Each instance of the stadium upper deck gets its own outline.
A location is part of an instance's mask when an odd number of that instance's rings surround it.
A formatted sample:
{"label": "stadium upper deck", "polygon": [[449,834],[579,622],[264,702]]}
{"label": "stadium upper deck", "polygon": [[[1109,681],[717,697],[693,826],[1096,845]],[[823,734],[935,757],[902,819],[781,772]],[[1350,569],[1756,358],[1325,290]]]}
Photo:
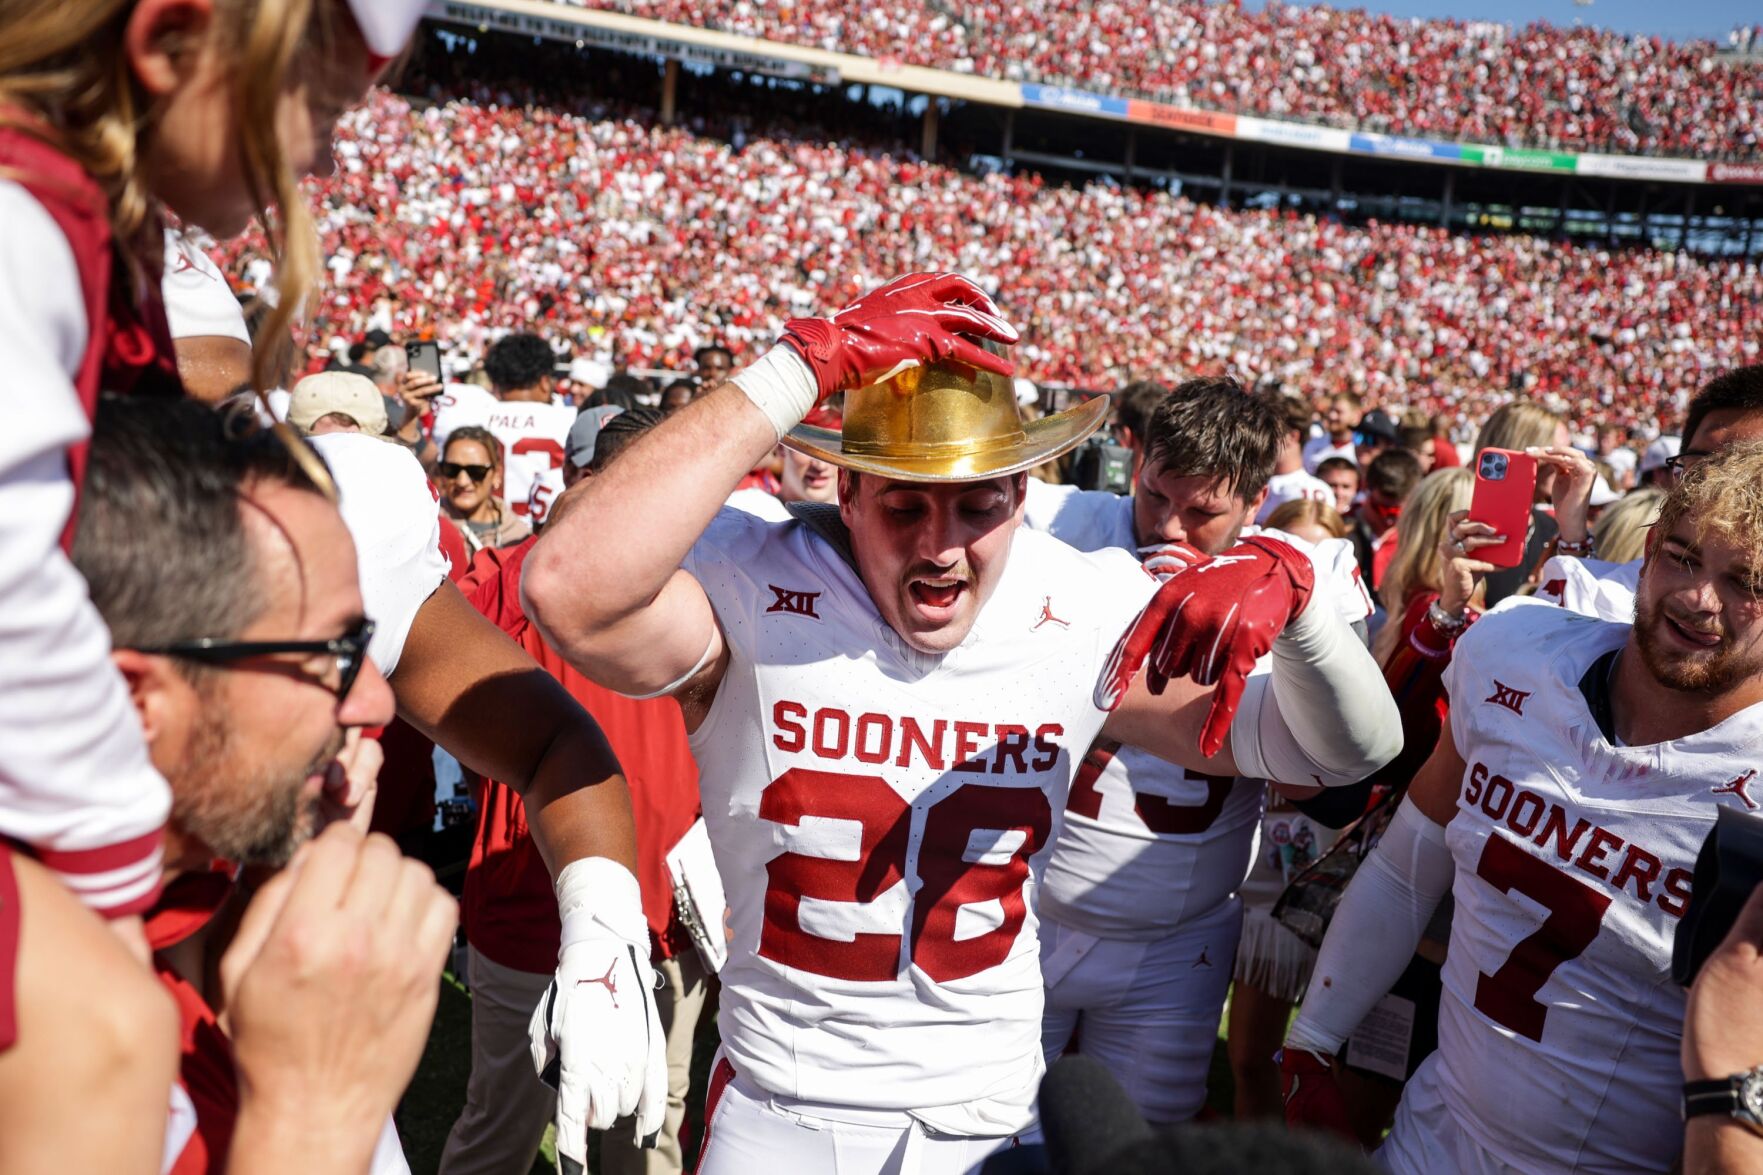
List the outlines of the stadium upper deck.
{"label": "stadium upper deck", "polygon": [[1705,41],[1675,43],[1594,29],[1410,20],[1370,13],[1270,2],[1259,12],[1205,0],[906,0],[877,7],[822,0],[564,0],[575,6],[622,11],[648,18],[984,77],[1077,87],[1086,91],[1368,132],[1507,147],[1728,160],[1763,159],[1757,123],[1763,116],[1763,62]]}

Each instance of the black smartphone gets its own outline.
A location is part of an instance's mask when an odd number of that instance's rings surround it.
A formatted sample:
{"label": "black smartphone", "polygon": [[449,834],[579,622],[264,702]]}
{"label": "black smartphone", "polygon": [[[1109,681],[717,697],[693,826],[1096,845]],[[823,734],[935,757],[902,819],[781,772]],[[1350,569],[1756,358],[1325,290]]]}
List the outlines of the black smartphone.
{"label": "black smartphone", "polygon": [[[1672,963],[1673,979],[1687,988],[1711,952],[1722,942],[1750,894],[1763,880],[1763,815],[1723,807],[1700,851],[1691,882],[1691,897],[1675,934]],[[1726,787],[1742,792],[1749,776],[1741,776]]]}
{"label": "black smartphone", "polygon": [[440,349],[438,342],[426,341],[409,341],[404,344],[409,370],[429,373],[437,382],[442,380]]}

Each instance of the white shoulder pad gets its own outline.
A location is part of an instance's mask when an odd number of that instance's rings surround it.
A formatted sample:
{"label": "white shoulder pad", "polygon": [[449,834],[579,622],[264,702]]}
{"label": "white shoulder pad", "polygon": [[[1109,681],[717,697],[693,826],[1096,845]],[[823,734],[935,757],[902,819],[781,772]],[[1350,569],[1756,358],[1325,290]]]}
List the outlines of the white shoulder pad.
{"label": "white shoulder pad", "polygon": [[249,345],[251,341],[241,305],[221,271],[201,247],[184,235],[168,227],[165,231],[165,265],[161,289],[172,339],[212,336],[229,337]]}
{"label": "white shoulder pad", "polygon": [[332,433],[310,439],[328,464],[341,494],[341,515],[355,542],[361,588],[366,610],[377,627],[368,653],[386,676],[392,676],[417,613],[447,574],[447,562],[441,550],[438,498],[416,457],[400,445],[358,433]]}
{"label": "white shoulder pad", "polygon": [[1536,598],[1545,602],[1557,604],[1573,612],[1621,623],[1632,623],[1642,560],[1619,564],[1592,559],[1556,556],[1546,562],[1540,574]]}
{"label": "white shoulder pad", "polygon": [[444,449],[448,437],[457,427],[486,425],[492,413],[499,407],[501,402],[487,390],[472,384],[448,382],[432,402],[434,416],[432,439],[438,451]]}

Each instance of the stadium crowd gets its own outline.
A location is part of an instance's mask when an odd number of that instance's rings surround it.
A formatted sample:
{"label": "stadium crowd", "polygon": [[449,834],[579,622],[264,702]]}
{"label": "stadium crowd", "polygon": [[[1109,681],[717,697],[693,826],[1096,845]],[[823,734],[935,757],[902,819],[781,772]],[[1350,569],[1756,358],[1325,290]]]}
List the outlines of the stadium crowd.
{"label": "stadium crowd", "polygon": [[[883,274],[927,266],[976,273],[1023,327],[1020,374],[1039,382],[1097,390],[1163,370],[1232,374],[1247,383],[1270,380],[1314,398],[1338,390],[1450,416],[1461,441],[1502,397],[1522,392],[1588,423],[1601,419],[1654,432],[1709,373],[1763,358],[1763,276],[1754,260],[1578,246],[1516,234],[1473,236],[1403,223],[1348,224],[1293,213],[1229,210],[1147,190],[1047,184],[1034,174],[978,176],[890,151],[775,133],[732,142],[636,117],[524,105],[480,82],[477,93],[418,109],[382,90],[338,127],[338,173],[317,188],[317,215],[330,278],[307,337],[314,364],[370,330],[434,336],[462,369],[476,364],[494,333],[534,322],[572,355],[623,368],[690,370],[692,351],[715,341],[745,359],[795,314],[861,293]],[[243,293],[253,293],[270,274],[258,238],[221,250]]]}
{"label": "stadium crowd", "polygon": [[[1763,730],[1763,295],[1755,265],[1223,210],[1149,194],[964,172],[771,128],[733,143],[632,115],[454,96],[419,110],[373,85],[417,30],[425,0],[23,1],[0,12],[0,329],[20,403],[0,458],[0,1171],[409,1175],[394,1111],[426,1055],[444,966],[471,989],[470,1072],[438,1169],[522,1175],[551,1126],[559,1171],[929,1175],[1116,1170],[1361,1172],[1461,1169],[1763,1171],[1763,918],[1750,761]],[[470,783],[458,900],[414,852],[447,817],[425,803],[448,765]],[[1228,1013],[1236,1124],[1203,1123],[1219,1022]],[[720,1045],[703,1088],[692,1043],[712,1026]],[[1045,398],[1034,379],[1108,393]]]}
{"label": "stadium crowd", "polygon": [[855,9],[832,0],[678,0],[634,5],[626,0],[563,0],[570,3],[825,49],[1009,80],[1048,83],[1237,113],[1404,135],[1510,146],[1722,159],[1753,159],[1760,151],[1758,116],[1763,107],[1763,65],[1723,56],[1714,41],[1678,41],[1538,22],[1519,28],[1488,22],[1406,19],[1372,11],[1273,2],[1254,9],[1236,2],[1127,0],[1101,5],[1065,0],[918,0],[876,9]]}

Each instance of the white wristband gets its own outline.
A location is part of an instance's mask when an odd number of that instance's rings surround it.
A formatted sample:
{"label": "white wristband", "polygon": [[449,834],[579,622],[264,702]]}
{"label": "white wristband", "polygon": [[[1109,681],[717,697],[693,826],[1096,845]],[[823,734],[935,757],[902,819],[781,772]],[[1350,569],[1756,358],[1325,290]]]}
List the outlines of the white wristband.
{"label": "white wristband", "polygon": [[646,956],[648,948],[648,925],[642,909],[640,885],[630,870],[609,858],[587,857],[569,863],[556,875],[555,889],[562,926],[560,953],[575,943],[611,937],[639,946]]}
{"label": "white wristband", "polygon": [[764,414],[780,439],[804,419],[819,400],[819,386],[813,372],[792,346],[780,343],[774,346],[756,361],[736,374],[732,380]]}

